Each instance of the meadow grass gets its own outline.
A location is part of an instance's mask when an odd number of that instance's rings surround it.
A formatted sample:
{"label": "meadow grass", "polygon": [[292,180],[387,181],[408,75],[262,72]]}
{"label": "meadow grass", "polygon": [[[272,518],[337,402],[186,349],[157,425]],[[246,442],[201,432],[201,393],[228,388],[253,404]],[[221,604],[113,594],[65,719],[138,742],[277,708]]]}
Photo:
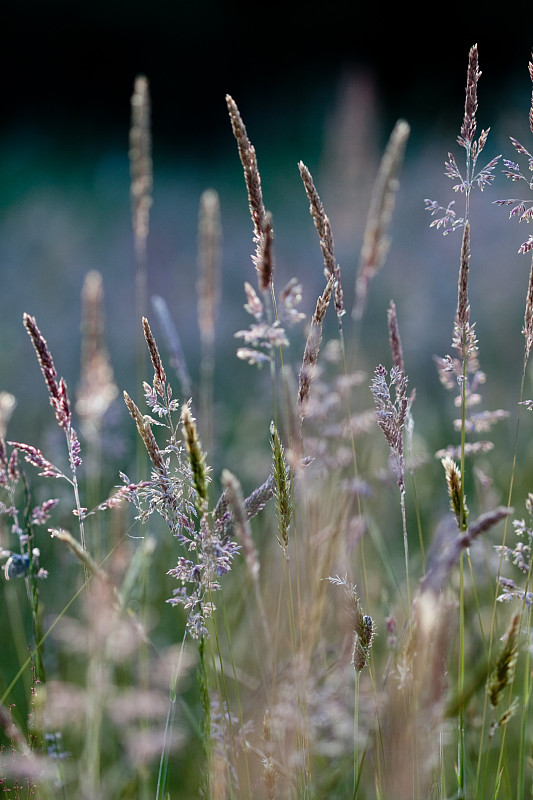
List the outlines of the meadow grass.
{"label": "meadow grass", "polygon": [[[235,324],[236,357],[249,363],[249,383],[261,381],[263,404],[236,422],[243,471],[227,469],[218,441],[216,368],[222,236],[218,193],[209,188],[201,198],[198,229],[198,318],[201,360],[191,380],[172,311],[162,297],[148,298],[148,258],[152,178],[149,86],[143,77],[134,84],[130,145],[131,189],[138,327],[137,375],[128,391],[117,388],[105,341],[102,276],[89,272],[83,288],[83,348],[79,389],[75,399],[57,369],[62,353],[51,353],[45,336],[46,322],[24,313],[23,323],[37,357],[55,422],[65,439],[63,467],[48,459],[44,442],[11,441],[8,431],[15,398],[0,394],[0,467],[4,624],[0,673],[0,786],[11,798],[395,798],[522,798],[533,792],[530,653],[533,490],[520,497],[524,481],[518,455],[533,404],[524,394],[533,335],[533,266],[525,299],[523,364],[514,431],[500,453],[488,437],[493,426],[510,416],[511,409],[484,410],[485,377],[469,295],[469,277],[473,268],[471,204],[485,202],[500,167],[513,184],[532,183],[533,156],[513,138],[521,164],[497,155],[479,164],[490,130],[477,131],[479,67],[477,45],[468,54],[464,115],[457,142],[465,162],[449,152],[445,167],[457,199],[446,204],[426,199],[432,228],[457,237],[457,308],[436,364],[443,391],[435,401],[449,425],[449,442],[430,454],[416,428],[417,396],[409,380],[410,355],[402,344],[402,308],[392,300],[382,315],[391,350],[387,364],[376,362],[359,340],[373,281],[390,252],[389,230],[410,130],[403,119],[393,129],[378,172],[368,214],[352,308],[346,308],[346,278],[335,256],[334,231],[312,174],[303,161],[297,165],[317,238],[317,269],[323,269],[323,285],[310,317],[301,311],[305,288],[296,277],[278,287],[275,257],[275,220],[265,205],[258,158],[235,99],[225,97],[248,197],[254,250],[242,300],[250,325]],[[122,397],[138,444],[134,464],[116,464],[116,486],[105,487],[109,411]],[[533,219],[533,199],[494,200],[522,222]],[[246,463],[263,476],[249,492]],[[524,255],[533,250],[532,236],[519,247]]]}

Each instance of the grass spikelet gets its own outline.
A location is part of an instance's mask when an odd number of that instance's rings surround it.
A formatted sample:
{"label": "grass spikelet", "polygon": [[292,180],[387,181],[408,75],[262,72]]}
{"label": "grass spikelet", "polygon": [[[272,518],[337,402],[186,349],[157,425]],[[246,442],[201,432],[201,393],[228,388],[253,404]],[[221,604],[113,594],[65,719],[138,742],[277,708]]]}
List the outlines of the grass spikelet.
{"label": "grass spikelet", "polygon": [[264,204],[260,176],[255,149],[250,141],[243,121],[237,106],[232,97],[228,94],[226,100],[231,122],[232,128],[237,144],[239,155],[244,172],[245,183],[247,188],[249,206],[254,229],[254,241],[256,245],[256,253],[253,260],[257,272],[260,291],[264,292],[271,286],[273,263],[270,250],[270,240],[273,234],[272,230],[271,219],[267,214]]}
{"label": "grass spikelet", "polygon": [[468,283],[470,255],[470,225],[467,220],[464,227],[462,241],[460,260],[460,266],[458,284],[457,325],[461,331],[467,331],[470,319],[470,309],[468,297]]}
{"label": "grass spikelet", "polygon": [[469,54],[469,59],[467,73],[467,80],[465,94],[465,108],[463,121],[461,129],[461,138],[466,142],[472,142],[474,138],[476,127],[476,115],[478,107],[477,90],[477,86],[481,73],[478,66],[478,50],[477,43],[471,47]]}
{"label": "grass spikelet", "polygon": [[273,459],[273,473],[275,485],[275,496],[278,515],[278,529],[279,531],[278,540],[280,544],[285,551],[289,543],[288,534],[291,522],[292,514],[292,508],[291,485],[289,469],[286,460],[283,446],[277,429],[273,421],[270,426],[271,440],[271,444]]}
{"label": "grass spikelet", "polygon": [[395,203],[395,196],[399,186],[398,175],[402,166],[406,145],[411,130],[407,122],[399,120],[394,127],[380,165],[371,200],[364,236],[355,288],[355,303],[352,317],[357,320],[362,318],[366,307],[369,284],[383,265],[390,247],[390,241],[387,233]]}
{"label": "grass spikelet", "polygon": [[66,429],[71,421],[71,410],[65,383],[62,378],[58,382],[58,377],[54,362],[46,341],[38,327],[35,318],[24,312],[23,322],[34,346],[42,373],[50,396],[50,402],[55,412],[56,419],[60,427]]}
{"label": "grass spikelet", "polygon": [[466,500],[462,490],[462,481],[461,472],[454,460],[450,456],[445,456],[441,462],[444,468],[450,501],[450,507],[456,518],[459,529],[464,530],[466,526],[468,511],[466,504]]}
{"label": "grass spikelet", "polygon": [[512,616],[506,631],[502,638],[503,645],[497,659],[496,664],[488,682],[487,689],[490,703],[493,708],[497,706],[505,689],[511,684],[518,656],[519,633],[520,627],[520,614],[517,610]]}
{"label": "grass spikelet", "polygon": [[298,406],[301,422],[306,414],[306,407],[309,399],[311,386],[316,370],[322,337],[322,326],[326,311],[331,299],[335,279],[331,276],[323,293],[318,299],[306,341],[302,363],[299,375]]}
{"label": "grass spikelet", "polygon": [[196,424],[188,404],[183,404],[181,415],[181,420],[183,427],[183,433],[189,458],[189,462],[193,477],[193,482],[197,495],[197,507],[200,514],[206,513],[208,499],[208,477],[204,454],[201,447],[197,431]]}
{"label": "grass spikelet", "polygon": [[334,278],[335,304],[336,311],[339,318],[345,314],[340,268],[335,259],[333,238],[329,219],[325,212],[322,202],[317,191],[310,172],[304,164],[300,161],[299,166],[300,173],[310,204],[310,212],[319,236],[325,267],[325,275],[327,279]]}
{"label": "grass spikelet", "polygon": [[155,390],[161,397],[165,396],[166,375],[162,363],[158,347],[147,319],[143,316],[142,323],[145,338],[149,351],[154,371],[153,385]]}

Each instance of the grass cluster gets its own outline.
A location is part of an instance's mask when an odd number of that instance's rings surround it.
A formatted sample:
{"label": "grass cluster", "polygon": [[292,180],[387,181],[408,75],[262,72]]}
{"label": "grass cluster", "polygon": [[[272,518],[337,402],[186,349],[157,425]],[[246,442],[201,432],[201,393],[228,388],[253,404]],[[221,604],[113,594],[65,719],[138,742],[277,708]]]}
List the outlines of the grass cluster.
{"label": "grass cluster", "polygon": [[[464,115],[457,142],[464,160],[449,152],[445,167],[457,201],[425,200],[431,227],[457,238],[457,309],[436,365],[443,389],[435,401],[449,425],[449,439],[431,454],[416,426],[417,400],[401,338],[402,309],[393,301],[382,311],[391,349],[387,363],[375,363],[359,339],[373,280],[389,255],[389,230],[410,130],[406,121],[396,123],[383,156],[370,205],[351,309],[346,307],[345,276],[335,256],[334,232],[310,170],[301,161],[302,203],[308,203],[325,282],[309,316],[302,311],[305,288],[296,277],[277,286],[273,216],[265,206],[258,158],[234,98],[226,99],[250,208],[254,253],[242,300],[250,324],[235,331],[238,358],[249,363],[249,386],[234,386],[242,394],[260,380],[263,404],[235,423],[243,472],[228,470],[216,427],[220,409],[215,378],[220,297],[221,219],[218,194],[209,188],[201,198],[198,228],[198,324],[202,355],[197,369],[189,372],[171,310],[161,296],[149,299],[147,259],[152,186],[149,84],[138,78],[132,99],[130,166],[138,330],[137,373],[127,391],[117,388],[104,337],[102,276],[89,272],[83,288],[83,345],[80,382],[75,397],[59,373],[45,336],[46,322],[26,313],[23,319],[64,445],[64,457],[48,454],[46,442],[11,441],[8,424],[17,402],[7,391],[0,395],[0,503],[3,621],[0,666],[0,784],[7,797],[16,798],[316,798],[522,798],[533,792],[533,728],[530,719],[533,485],[520,497],[528,465],[518,461],[520,439],[527,434],[533,402],[524,395],[533,337],[533,264],[525,300],[523,369],[515,409],[485,410],[483,391],[486,381],[469,296],[469,275],[478,266],[471,250],[471,203],[484,203],[500,169],[514,184],[532,187],[533,155],[512,138],[519,161],[485,155],[490,130],[477,131],[479,66],[477,45],[469,52]],[[109,458],[110,414],[123,399],[137,443],[136,458],[126,465]],[[533,198],[495,200],[521,222],[533,219]],[[512,434],[500,453],[490,439],[491,428],[506,419]],[[263,476],[250,490],[247,463]],[[519,248],[524,255],[533,250],[532,235]],[[105,486],[110,469],[116,472],[115,486]]]}

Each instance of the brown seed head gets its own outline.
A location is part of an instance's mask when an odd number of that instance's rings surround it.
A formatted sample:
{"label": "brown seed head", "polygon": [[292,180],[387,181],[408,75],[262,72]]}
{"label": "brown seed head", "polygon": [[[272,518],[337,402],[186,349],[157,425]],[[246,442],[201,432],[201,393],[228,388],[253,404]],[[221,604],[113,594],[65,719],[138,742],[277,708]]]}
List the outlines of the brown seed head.
{"label": "brown seed head", "polygon": [[166,375],[162,363],[157,344],[147,319],[143,316],[142,322],[145,339],[148,347],[154,371],[154,377],[153,381],[154,387],[160,396],[164,397],[164,388],[166,381]]}
{"label": "brown seed head", "polygon": [[464,118],[461,129],[461,136],[464,143],[472,144],[475,133],[476,127],[476,115],[478,106],[477,91],[477,84],[481,75],[478,66],[478,54],[477,43],[470,50],[467,77]]}

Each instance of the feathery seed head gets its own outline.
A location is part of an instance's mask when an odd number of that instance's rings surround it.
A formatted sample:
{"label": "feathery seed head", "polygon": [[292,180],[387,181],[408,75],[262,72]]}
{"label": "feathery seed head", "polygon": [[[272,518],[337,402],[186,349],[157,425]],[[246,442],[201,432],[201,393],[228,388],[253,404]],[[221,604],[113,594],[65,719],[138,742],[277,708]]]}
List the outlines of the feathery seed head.
{"label": "feathery seed head", "polygon": [[466,521],[468,514],[465,498],[463,492],[461,472],[454,460],[450,457],[446,456],[441,461],[443,468],[444,468],[450,501],[450,506],[457,520],[458,527],[462,530],[466,527]]}

